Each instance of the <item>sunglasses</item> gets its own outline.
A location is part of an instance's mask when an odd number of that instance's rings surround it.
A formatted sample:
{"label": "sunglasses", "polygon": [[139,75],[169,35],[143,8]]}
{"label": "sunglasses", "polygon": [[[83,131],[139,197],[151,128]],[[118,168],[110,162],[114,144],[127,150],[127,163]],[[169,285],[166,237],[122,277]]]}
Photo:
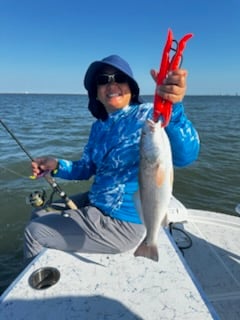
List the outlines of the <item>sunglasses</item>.
{"label": "sunglasses", "polygon": [[96,79],[97,85],[105,85],[111,82],[114,82],[119,83],[119,84],[128,82],[128,78],[125,74],[121,73],[115,73],[113,74],[99,74]]}

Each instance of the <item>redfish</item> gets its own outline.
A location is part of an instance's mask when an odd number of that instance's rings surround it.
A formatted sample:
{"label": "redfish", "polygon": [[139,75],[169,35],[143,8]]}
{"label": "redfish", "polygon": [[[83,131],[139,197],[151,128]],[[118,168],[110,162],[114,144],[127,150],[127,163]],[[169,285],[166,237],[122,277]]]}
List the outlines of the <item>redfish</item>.
{"label": "redfish", "polygon": [[159,257],[157,244],[159,231],[160,227],[164,225],[164,220],[171,197],[173,184],[173,169],[171,149],[168,137],[164,129],[161,125],[161,121],[155,122],[149,119],[148,119],[143,126],[140,143],[140,157],[139,180],[139,189],[138,194],[135,198],[136,206],[140,214],[146,229],[146,237],[134,253],[135,256],[141,256],[149,258],[158,262]]}

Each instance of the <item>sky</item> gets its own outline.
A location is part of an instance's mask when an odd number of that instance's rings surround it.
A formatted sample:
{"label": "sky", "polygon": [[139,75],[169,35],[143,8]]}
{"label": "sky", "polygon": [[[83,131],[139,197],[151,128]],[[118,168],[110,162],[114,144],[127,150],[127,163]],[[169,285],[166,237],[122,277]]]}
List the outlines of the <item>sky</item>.
{"label": "sky", "polygon": [[240,0],[171,0],[167,1],[155,0],[50,0],[0,0],[0,93],[67,93],[86,94],[83,84],[84,75],[89,65],[94,61],[99,60],[111,54],[118,54],[129,63],[140,88],[141,94],[153,94],[155,86],[149,72],[152,68],[158,71],[168,29],[172,29],[175,39],[179,40],[187,33],[193,33],[194,37],[188,42],[185,50],[182,68],[188,69],[187,90],[187,95],[233,95],[240,94]]}

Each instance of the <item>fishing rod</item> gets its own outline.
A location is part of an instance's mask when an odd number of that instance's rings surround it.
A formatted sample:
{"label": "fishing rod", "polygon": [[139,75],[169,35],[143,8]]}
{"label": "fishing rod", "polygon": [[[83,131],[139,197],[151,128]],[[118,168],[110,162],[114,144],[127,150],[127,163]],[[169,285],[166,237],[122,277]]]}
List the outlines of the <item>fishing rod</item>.
{"label": "fishing rod", "polygon": [[[56,191],[59,195],[64,201],[69,208],[75,210],[77,209],[77,206],[75,204],[60,187],[57,183],[55,179],[49,174],[51,173],[45,173],[47,174],[43,175],[44,179],[48,182],[54,191],[55,193]],[[34,159],[18,139],[3,121],[0,118],[0,123],[15,141],[22,150],[33,163],[34,161]]]}

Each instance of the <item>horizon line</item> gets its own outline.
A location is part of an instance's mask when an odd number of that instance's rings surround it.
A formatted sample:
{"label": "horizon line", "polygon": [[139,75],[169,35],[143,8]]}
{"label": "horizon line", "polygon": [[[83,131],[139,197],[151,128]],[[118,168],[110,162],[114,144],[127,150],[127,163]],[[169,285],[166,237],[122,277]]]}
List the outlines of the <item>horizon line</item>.
{"label": "horizon line", "polygon": [[[31,92],[25,91],[27,92],[0,92],[0,95],[8,95],[6,94],[13,95],[18,95],[16,94],[23,95],[77,95],[86,96],[89,94],[85,93],[59,93],[55,92],[50,93],[44,92]],[[226,94],[220,94],[222,93],[216,94],[217,93],[213,94],[200,93],[198,94],[194,93],[192,94],[186,94],[185,97],[188,96],[235,96],[233,97],[238,96],[240,95],[238,93],[232,94],[224,93]],[[154,96],[154,94],[140,94],[140,96]]]}

